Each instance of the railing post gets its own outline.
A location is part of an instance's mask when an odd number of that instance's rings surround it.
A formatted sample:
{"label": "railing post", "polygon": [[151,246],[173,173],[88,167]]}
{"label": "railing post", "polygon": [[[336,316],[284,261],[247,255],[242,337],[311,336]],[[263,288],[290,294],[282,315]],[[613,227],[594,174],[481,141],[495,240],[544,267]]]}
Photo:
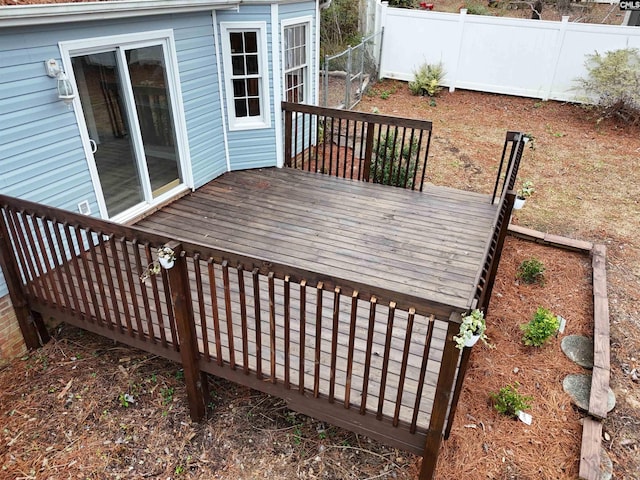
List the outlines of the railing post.
{"label": "railing post", "polygon": [[18,266],[11,253],[13,250],[10,244],[9,239],[8,230],[5,222],[7,218],[0,209],[0,266],[2,269],[16,316],[26,347],[31,350],[41,347],[38,332],[22,287]]}
{"label": "railing post", "polygon": [[458,333],[461,318],[460,313],[452,312],[449,319],[436,390],[433,402],[434,407],[431,413],[431,417],[426,439],[421,468],[419,475],[419,480],[430,480],[434,478],[435,471],[446,419],[458,362],[459,352],[452,337]]}
{"label": "railing post", "polygon": [[292,161],[291,157],[292,147],[292,110],[285,110],[285,122],[284,131],[285,135],[284,142],[285,142],[284,149],[284,162],[286,167],[292,167]]}
{"label": "railing post", "polygon": [[179,341],[179,349],[181,356],[188,399],[191,421],[200,421],[205,413],[206,401],[208,394],[206,375],[200,371],[198,363],[199,355],[189,284],[189,280],[186,260],[179,242],[171,242],[166,245],[175,251],[176,257],[174,266],[167,271],[168,275],[174,316],[177,326]]}

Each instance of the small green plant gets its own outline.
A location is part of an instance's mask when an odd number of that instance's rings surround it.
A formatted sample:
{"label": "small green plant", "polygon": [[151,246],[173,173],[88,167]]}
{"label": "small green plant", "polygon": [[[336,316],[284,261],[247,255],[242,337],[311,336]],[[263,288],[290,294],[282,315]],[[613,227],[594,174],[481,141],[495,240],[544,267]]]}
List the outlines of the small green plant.
{"label": "small green plant", "polygon": [[485,334],[486,328],[486,324],[483,312],[475,308],[470,314],[463,317],[460,326],[458,334],[453,337],[453,338],[456,343],[456,347],[461,350],[464,348],[466,343],[474,336],[479,335],[479,339],[483,341],[487,345],[489,345],[488,338]]}
{"label": "small green plant", "polygon": [[582,99],[596,107],[599,113],[598,122],[609,117],[616,117],[630,124],[640,124],[640,51],[634,47],[604,52],[601,56],[597,51],[593,54],[586,55],[585,65],[588,73],[586,77],[577,79],[578,87],[583,90],[586,97]]}
{"label": "small green plant", "polygon": [[541,261],[534,257],[523,261],[518,268],[517,277],[526,283],[531,284],[535,283],[544,284],[544,276],[545,266]]}
{"label": "small green plant", "polygon": [[161,390],[161,394],[163,401],[163,405],[167,405],[173,402],[174,388],[172,387],[167,387],[162,389]]}
{"label": "small green plant", "polygon": [[478,3],[466,2],[464,8],[466,8],[468,14],[475,15],[483,15],[488,16],[493,14],[483,5]]}
{"label": "small green plant", "polygon": [[410,144],[405,145],[400,149],[401,138],[390,134],[388,135],[381,135],[380,140],[375,142],[374,149],[375,155],[370,168],[370,178],[373,182],[388,185],[409,188],[413,187],[414,178],[414,173],[416,169],[416,160],[418,148],[418,144],[415,140]]}
{"label": "small green plant", "polygon": [[559,318],[549,310],[539,306],[533,317],[527,324],[521,325],[521,329],[524,333],[522,340],[526,346],[534,346],[538,347],[543,345],[549,338],[557,332],[560,325]]}
{"label": "small green plant", "polygon": [[516,194],[518,198],[524,199],[528,198],[535,192],[534,183],[530,180],[525,180],[517,191]]}
{"label": "small green plant", "polygon": [[177,465],[175,469],[175,474],[177,475],[181,475],[185,473],[185,467],[181,465]]}
{"label": "small green plant", "polygon": [[441,82],[445,75],[445,71],[442,62],[434,64],[423,63],[414,73],[414,80],[408,84],[411,93],[415,95],[427,95],[431,97],[435,96],[441,89]]}
{"label": "small green plant", "polygon": [[175,374],[175,378],[178,380],[184,380],[184,370],[182,369],[178,369]]}
{"label": "small green plant", "polygon": [[380,98],[384,100],[388,100],[386,99],[390,98],[391,94],[389,91],[385,90],[380,94]]}
{"label": "small green plant", "polygon": [[502,388],[497,392],[490,393],[490,397],[494,403],[494,407],[499,413],[516,418],[517,418],[517,412],[531,408],[532,396],[526,396],[519,393],[518,389],[520,385],[516,382],[515,384],[509,384]]}

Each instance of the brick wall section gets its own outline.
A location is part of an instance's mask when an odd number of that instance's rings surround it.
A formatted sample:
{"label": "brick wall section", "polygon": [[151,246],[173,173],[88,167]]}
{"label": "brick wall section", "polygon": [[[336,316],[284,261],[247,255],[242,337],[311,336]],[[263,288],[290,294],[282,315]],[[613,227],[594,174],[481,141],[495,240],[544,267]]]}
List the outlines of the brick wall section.
{"label": "brick wall section", "polygon": [[26,353],[26,348],[20,328],[16,318],[15,313],[8,294],[0,299],[0,364]]}

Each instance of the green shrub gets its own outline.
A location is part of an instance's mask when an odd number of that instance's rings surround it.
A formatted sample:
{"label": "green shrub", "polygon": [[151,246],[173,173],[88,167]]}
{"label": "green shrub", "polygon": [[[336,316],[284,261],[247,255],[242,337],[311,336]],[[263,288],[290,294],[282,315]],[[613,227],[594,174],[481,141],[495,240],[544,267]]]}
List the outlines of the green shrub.
{"label": "green shrub", "polygon": [[400,148],[401,137],[391,134],[380,136],[380,140],[376,142],[373,149],[374,153],[370,170],[370,178],[373,182],[388,185],[409,188],[413,188],[414,175],[418,146],[418,142],[414,140],[411,144],[407,144]]}
{"label": "green shrub", "polygon": [[520,265],[517,272],[517,278],[522,279],[526,283],[530,284],[537,283],[544,284],[544,275],[545,267],[543,263],[536,258],[533,257],[523,261]]}
{"label": "green shrub", "polygon": [[499,413],[513,417],[517,417],[516,412],[525,410],[530,408],[533,397],[519,394],[517,389],[520,385],[516,382],[516,385],[510,384],[502,388],[496,393],[494,392],[490,393],[490,398],[493,400],[495,408]]}
{"label": "green shrub", "polygon": [[476,15],[492,15],[492,14],[488,9],[488,8],[481,4],[476,3],[466,2],[464,8],[468,9],[467,10],[468,15],[469,14]]}
{"label": "green shrub", "polygon": [[585,65],[588,71],[587,77],[577,79],[578,84],[584,91],[587,97],[583,100],[597,107],[600,115],[598,121],[610,117],[617,117],[631,124],[640,124],[640,51],[634,48],[606,51],[603,56],[597,52],[587,55]]}
{"label": "green shrub", "polygon": [[532,318],[527,324],[521,325],[521,329],[524,333],[522,340],[525,345],[538,347],[543,345],[549,338],[557,332],[560,325],[559,318],[546,308],[539,307]]}
{"label": "green shrub", "polygon": [[435,64],[431,64],[423,63],[414,74],[414,80],[408,84],[411,93],[415,95],[422,95],[435,96],[441,89],[440,84],[445,75],[445,71],[442,62]]}
{"label": "green shrub", "polygon": [[388,1],[390,7],[403,8],[414,8],[415,4],[414,0],[389,0],[389,3]]}

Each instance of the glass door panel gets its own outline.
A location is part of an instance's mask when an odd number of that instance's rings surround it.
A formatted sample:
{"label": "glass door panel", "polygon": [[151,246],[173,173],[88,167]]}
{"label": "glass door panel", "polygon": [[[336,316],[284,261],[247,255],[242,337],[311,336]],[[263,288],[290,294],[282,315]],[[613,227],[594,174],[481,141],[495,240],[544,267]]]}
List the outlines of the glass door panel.
{"label": "glass door panel", "polygon": [[126,61],[134,99],[135,106],[150,184],[153,199],[181,184],[178,155],[171,102],[164,57],[163,47],[159,45],[130,49],[125,51]]}
{"label": "glass door panel", "polygon": [[71,58],[79,95],[98,173],[109,217],[112,217],[144,201],[144,193],[142,180],[135,152],[124,99],[124,92],[117,65],[117,58],[115,50]]}

